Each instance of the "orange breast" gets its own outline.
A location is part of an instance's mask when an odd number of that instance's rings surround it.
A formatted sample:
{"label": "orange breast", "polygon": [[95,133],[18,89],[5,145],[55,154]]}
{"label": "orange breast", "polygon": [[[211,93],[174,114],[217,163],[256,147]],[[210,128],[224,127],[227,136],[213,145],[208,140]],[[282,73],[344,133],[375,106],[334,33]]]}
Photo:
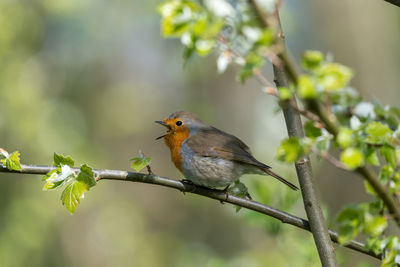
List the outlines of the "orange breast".
{"label": "orange breast", "polygon": [[179,169],[182,173],[182,167],[181,162],[182,160],[180,152],[181,146],[184,140],[188,138],[189,136],[189,130],[187,129],[181,129],[183,130],[168,133],[164,138],[165,144],[170,148],[171,154],[171,159],[178,170]]}

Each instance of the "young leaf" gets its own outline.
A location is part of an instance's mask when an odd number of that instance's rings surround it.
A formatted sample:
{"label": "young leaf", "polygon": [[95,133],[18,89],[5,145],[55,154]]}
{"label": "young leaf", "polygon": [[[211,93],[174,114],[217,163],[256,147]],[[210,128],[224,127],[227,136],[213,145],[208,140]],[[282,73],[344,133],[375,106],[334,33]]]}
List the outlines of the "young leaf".
{"label": "young leaf", "polygon": [[297,160],[302,156],[303,156],[303,152],[304,152],[300,142],[300,139],[295,137],[290,137],[290,138],[283,140],[279,148],[278,148],[276,156],[278,160],[283,161],[289,163],[295,162]]}
{"label": "young leaf", "polygon": [[44,178],[46,182],[43,188],[43,190],[51,190],[63,185],[64,183],[68,181],[69,178],[74,177],[75,177],[75,174],[71,167],[67,165],[64,165],[60,168],[58,168],[50,172],[43,177]]}
{"label": "young leaf", "polygon": [[320,64],[324,59],[324,55],[319,51],[311,50],[307,50],[309,51],[305,51],[302,56],[302,62],[301,60],[302,66],[306,69],[313,69],[319,66]]}
{"label": "young leaf", "polygon": [[67,165],[72,168],[74,165],[74,160],[69,156],[65,156],[54,153],[53,165],[57,167],[61,167],[63,165]]}
{"label": "young leaf", "polygon": [[77,207],[80,202],[80,199],[84,197],[84,193],[89,189],[88,185],[80,181],[74,181],[68,185],[64,190],[61,196],[61,199],[63,204],[72,215],[75,211]]}
{"label": "young leaf", "polygon": [[84,165],[81,165],[79,174],[78,175],[76,178],[76,180],[81,182],[87,184],[89,188],[97,184],[94,176],[92,168],[86,165],[87,164],[82,164]]}
{"label": "young leaf", "polygon": [[396,266],[395,257],[396,259],[396,251],[394,250],[390,250],[385,256],[380,267],[391,267]]}
{"label": "young leaf", "polygon": [[358,149],[359,148],[349,147],[342,152],[340,158],[343,164],[351,170],[353,170],[363,165],[364,163],[364,156],[362,152]]}
{"label": "young leaf", "polygon": [[134,161],[131,164],[131,168],[135,169],[138,172],[151,163],[151,157],[136,157],[129,160]]}
{"label": "young leaf", "polygon": [[317,92],[315,83],[312,77],[308,75],[301,75],[298,79],[297,85],[298,89],[299,96],[304,99],[313,99],[317,97]]}
{"label": "young leaf", "polygon": [[397,164],[397,157],[395,149],[387,145],[385,145],[381,147],[380,150],[381,155],[385,158],[386,162],[389,163],[392,168],[396,168]]}
{"label": "young leaf", "polygon": [[341,90],[347,85],[353,75],[353,73],[351,69],[343,65],[336,63],[326,63],[315,69],[315,74],[319,77],[319,82],[324,88],[327,91]]}
{"label": "young leaf", "polygon": [[389,126],[380,122],[379,122],[374,121],[369,123],[366,129],[367,136],[366,138],[366,142],[372,144],[382,144],[390,138],[393,132],[389,127]]}
{"label": "young leaf", "polygon": [[356,205],[352,205],[345,208],[340,212],[337,218],[339,225],[339,243],[344,244],[348,243],[352,239],[357,236],[361,229],[361,225],[363,220],[363,212],[364,212],[362,207]]}
{"label": "young leaf", "polygon": [[368,148],[367,157],[367,159],[366,159],[368,163],[375,166],[379,166],[380,164],[379,159],[377,155],[376,150],[375,148]]}
{"label": "young leaf", "polygon": [[341,148],[346,148],[350,146],[354,143],[353,132],[352,130],[346,127],[341,127],[339,130],[339,132],[336,139],[337,142]]}
{"label": "young leaf", "polygon": [[366,233],[372,236],[378,236],[386,229],[387,225],[387,220],[382,216],[373,216],[369,214],[366,216],[365,227],[364,229]]}
{"label": "young leaf", "polygon": [[305,131],[305,135],[310,138],[316,138],[322,135],[322,132],[320,128],[316,127],[313,121],[307,121],[306,123],[305,121],[304,127]]}
{"label": "young leaf", "polygon": [[1,159],[0,162],[3,163],[4,166],[10,170],[14,170],[19,171],[22,169],[20,164],[20,160],[19,155],[21,154],[17,151],[15,151],[10,154],[2,152],[3,155],[7,155],[5,159]]}

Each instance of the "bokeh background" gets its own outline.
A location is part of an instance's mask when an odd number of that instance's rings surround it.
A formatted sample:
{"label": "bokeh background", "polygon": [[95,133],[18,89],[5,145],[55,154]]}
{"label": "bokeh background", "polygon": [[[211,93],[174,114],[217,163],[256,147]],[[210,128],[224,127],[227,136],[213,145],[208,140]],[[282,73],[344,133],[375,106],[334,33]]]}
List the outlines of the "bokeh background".
{"label": "bokeh background", "polygon": [[[69,154],[79,163],[87,163],[94,168],[129,169],[129,159],[138,155],[138,149],[153,158],[152,169],[157,174],[178,179],[182,178],[169,159],[169,152],[162,142],[153,140],[165,130],[152,122],[178,110],[190,110],[209,123],[238,136],[248,144],[258,158],[292,181],[297,181],[293,167],[276,162],[274,155],[280,141],[286,134],[283,118],[274,100],[263,92],[258,83],[250,79],[244,86],[235,81],[236,70],[230,67],[224,75],[216,75],[215,57],[195,58],[183,68],[182,47],[177,40],[161,39],[156,8],[160,1],[116,0],[0,0],[0,147],[10,151],[19,150],[22,154],[22,163],[51,165],[53,152]],[[73,217],[60,205],[60,191],[43,192],[39,176],[0,174],[0,266],[210,266],[319,266],[318,256],[310,234],[245,210],[236,213],[234,207],[201,197],[149,185],[110,181],[102,181],[87,194]],[[400,23],[400,9],[380,0],[325,1],[311,0],[303,1],[287,0],[281,12],[289,48],[297,59],[304,49],[316,49],[331,53],[336,60],[353,68],[357,74],[352,83],[368,100],[378,97],[383,104],[398,104],[400,77],[399,27]],[[335,228],[334,219],[340,207],[347,203],[368,200],[359,178],[335,169],[325,162],[314,161],[314,171],[330,227]],[[299,193],[291,192],[270,178],[253,176],[243,179],[255,199],[267,204],[305,217]],[[377,266],[379,262],[338,247],[339,262],[343,266]],[[270,68],[266,67],[264,72],[272,80]]]}

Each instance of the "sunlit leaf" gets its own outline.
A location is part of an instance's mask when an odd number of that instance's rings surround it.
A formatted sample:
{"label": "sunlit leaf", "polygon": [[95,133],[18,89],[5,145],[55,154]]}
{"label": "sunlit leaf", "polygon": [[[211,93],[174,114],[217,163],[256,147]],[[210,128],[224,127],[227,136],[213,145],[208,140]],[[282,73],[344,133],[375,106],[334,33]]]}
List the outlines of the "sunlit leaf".
{"label": "sunlit leaf", "polygon": [[312,50],[307,50],[309,51],[305,51],[302,56],[302,62],[301,60],[302,66],[306,69],[313,69],[318,66],[319,66],[322,61],[324,60],[324,56],[320,51]]}
{"label": "sunlit leaf", "polygon": [[298,89],[299,96],[304,99],[313,99],[317,97],[317,93],[315,81],[314,82],[313,78],[307,75],[301,75],[298,79],[297,85]]}
{"label": "sunlit leaf", "polygon": [[136,157],[129,160],[131,160],[132,161],[131,166],[131,168],[135,169],[138,172],[151,163],[151,157]]}
{"label": "sunlit leaf", "polygon": [[343,89],[348,83],[353,75],[353,73],[351,69],[343,65],[336,63],[325,63],[318,67],[314,70],[315,74],[319,77],[319,83],[323,86],[326,91],[329,91]]}
{"label": "sunlit leaf", "polygon": [[366,159],[368,163],[372,165],[379,166],[380,164],[379,159],[377,155],[376,150],[375,148],[368,148],[367,154],[367,158]]}
{"label": "sunlit leaf", "polygon": [[316,127],[314,122],[312,121],[308,121],[304,124],[305,134],[306,136],[310,138],[316,138],[322,135],[322,132],[320,128]]}
{"label": "sunlit leaf", "polygon": [[56,153],[54,153],[53,166],[60,167],[63,165],[67,165],[72,168],[74,165],[74,161],[70,156],[66,156],[60,155]]}
{"label": "sunlit leaf", "polygon": [[396,259],[396,254],[397,254],[395,250],[390,250],[385,256],[380,267],[392,267],[396,266],[395,257]]}
{"label": "sunlit leaf", "polygon": [[5,159],[1,159],[0,161],[7,169],[12,170],[20,171],[21,170],[20,157],[19,159],[20,153],[17,151],[15,151],[10,154],[6,153],[4,153],[2,154],[7,156],[6,157]]}
{"label": "sunlit leaf", "polygon": [[94,176],[92,168],[88,166],[85,164],[84,164],[80,167],[80,171],[77,177],[76,176],[76,180],[81,182],[87,184],[89,188],[97,184]]}
{"label": "sunlit leaf", "polygon": [[369,123],[366,129],[367,136],[366,138],[366,142],[373,144],[382,144],[390,138],[393,132],[387,125],[380,122],[379,122],[374,121]]}
{"label": "sunlit leaf", "polygon": [[352,145],[353,145],[354,141],[353,132],[352,130],[346,127],[341,127],[337,136],[336,139],[337,142],[341,148],[346,148]]}
{"label": "sunlit leaf", "polygon": [[386,229],[387,225],[387,220],[382,216],[376,216],[368,215],[366,220],[365,223],[365,228],[364,228],[366,233],[372,236],[377,236],[379,235]]}
{"label": "sunlit leaf", "polygon": [[63,204],[71,214],[73,214],[80,203],[80,199],[84,197],[84,193],[89,189],[88,185],[82,182],[78,181],[73,181],[65,188],[61,196],[61,199]]}
{"label": "sunlit leaf", "polygon": [[340,157],[341,161],[345,166],[351,170],[353,170],[363,165],[364,163],[364,156],[362,152],[358,148],[350,147],[349,147],[342,152]]}
{"label": "sunlit leaf", "polygon": [[381,147],[380,150],[381,155],[385,158],[386,162],[389,163],[392,168],[396,168],[397,164],[397,157],[395,149],[387,145],[385,145]]}
{"label": "sunlit leaf", "polygon": [[279,148],[278,148],[276,156],[278,160],[283,161],[288,163],[292,163],[296,161],[301,157],[302,157],[304,151],[300,142],[299,138],[294,137],[290,137],[290,138],[283,140]]}
{"label": "sunlit leaf", "polygon": [[43,190],[51,190],[63,185],[69,179],[75,177],[75,174],[71,167],[67,165],[62,165],[62,167],[60,167],[50,172],[44,176],[42,180],[46,181],[45,185],[43,186]]}

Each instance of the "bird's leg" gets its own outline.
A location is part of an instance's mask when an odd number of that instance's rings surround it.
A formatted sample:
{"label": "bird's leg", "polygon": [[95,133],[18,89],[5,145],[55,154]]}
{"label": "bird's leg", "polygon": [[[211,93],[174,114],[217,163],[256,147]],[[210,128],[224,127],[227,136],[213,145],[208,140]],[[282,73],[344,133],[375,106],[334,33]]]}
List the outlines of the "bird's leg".
{"label": "bird's leg", "polygon": [[249,200],[253,200],[250,194],[247,192],[245,198],[246,196]]}
{"label": "bird's leg", "polygon": [[220,203],[223,204],[224,204],[224,201],[227,201],[229,194],[228,190],[230,186],[230,185],[227,186],[223,189],[218,191],[222,191],[220,192],[225,193],[225,200],[220,200]]}

